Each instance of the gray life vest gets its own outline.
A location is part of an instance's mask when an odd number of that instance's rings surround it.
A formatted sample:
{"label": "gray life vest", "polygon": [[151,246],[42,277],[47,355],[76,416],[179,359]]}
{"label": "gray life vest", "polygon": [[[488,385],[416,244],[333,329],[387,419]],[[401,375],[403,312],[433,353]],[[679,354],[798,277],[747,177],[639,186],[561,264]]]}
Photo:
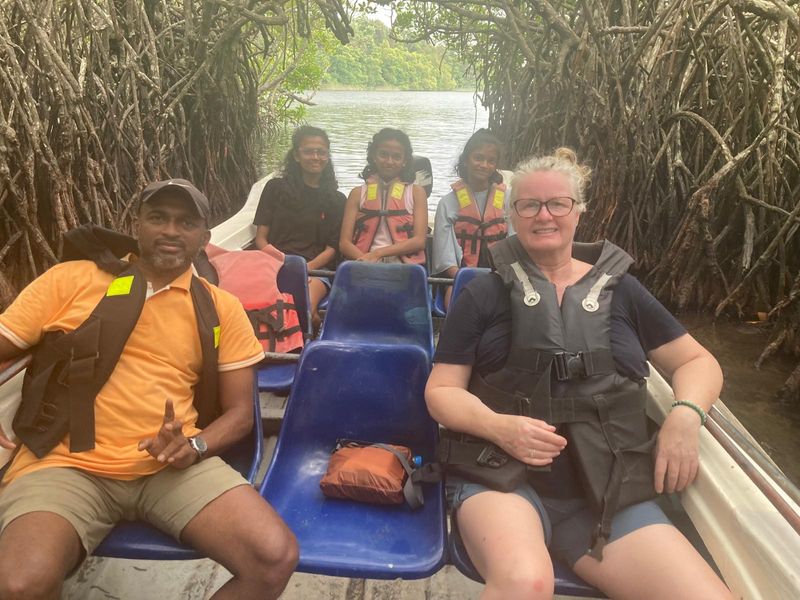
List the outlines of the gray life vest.
{"label": "gray life vest", "polygon": [[[654,497],[652,454],[654,438],[649,437],[646,414],[646,389],[644,381],[635,381],[617,372],[610,345],[611,305],[614,288],[634,260],[623,250],[607,241],[591,244],[574,244],[573,257],[593,265],[587,276],[566,289],[559,307],[555,287],[530,259],[515,235],[494,245],[491,251],[496,270],[510,292],[512,323],[511,348],[504,368],[483,377],[475,370],[468,388],[495,412],[528,416],[555,425],[561,425],[587,497],[599,520],[590,540],[590,554],[599,559],[610,532],[611,519],[618,509]],[[463,465],[472,461],[467,470],[478,467],[485,471],[504,470],[524,479],[527,468],[499,449],[473,439],[450,445],[451,462],[462,462],[461,474],[468,477]]]}

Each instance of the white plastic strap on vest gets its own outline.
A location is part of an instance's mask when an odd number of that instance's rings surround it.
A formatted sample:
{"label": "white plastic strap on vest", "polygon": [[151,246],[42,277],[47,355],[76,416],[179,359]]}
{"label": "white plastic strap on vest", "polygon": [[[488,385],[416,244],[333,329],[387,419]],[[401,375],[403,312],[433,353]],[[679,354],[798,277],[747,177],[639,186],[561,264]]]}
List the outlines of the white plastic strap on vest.
{"label": "white plastic strap on vest", "polygon": [[524,293],[523,301],[525,305],[531,307],[536,305],[540,300],[541,296],[534,288],[529,278],[519,263],[520,262],[515,262],[510,265],[522,286]]}
{"label": "white plastic strap on vest", "polygon": [[605,284],[611,279],[611,274],[603,273],[589,291],[586,297],[582,301],[582,307],[588,312],[596,312],[599,308],[599,296]]}

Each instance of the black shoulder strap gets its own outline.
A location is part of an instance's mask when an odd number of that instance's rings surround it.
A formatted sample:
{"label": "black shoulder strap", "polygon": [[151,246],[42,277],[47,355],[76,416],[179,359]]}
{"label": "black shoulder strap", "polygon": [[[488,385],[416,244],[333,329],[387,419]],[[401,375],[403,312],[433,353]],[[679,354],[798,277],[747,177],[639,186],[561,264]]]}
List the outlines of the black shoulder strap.
{"label": "black shoulder strap", "polygon": [[202,352],[202,368],[200,378],[195,388],[194,404],[198,412],[197,427],[204,428],[219,416],[220,411],[218,399],[218,350],[220,334],[220,324],[218,315],[210,293],[197,277],[193,275],[190,289],[196,317]]}
{"label": "black shoulder strap", "polygon": [[119,274],[128,267],[128,263],[121,260],[125,255],[138,252],[138,245],[136,240],[130,236],[92,224],[86,224],[64,233],[61,262],[86,259],[95,262],[100,269],[115,275]]}

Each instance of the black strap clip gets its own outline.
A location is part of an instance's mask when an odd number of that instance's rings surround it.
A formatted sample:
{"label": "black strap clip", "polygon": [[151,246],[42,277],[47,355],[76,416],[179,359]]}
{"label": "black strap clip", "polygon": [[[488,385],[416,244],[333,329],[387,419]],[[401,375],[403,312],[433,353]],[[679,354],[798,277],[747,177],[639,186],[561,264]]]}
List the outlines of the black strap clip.
{"label": "black strap clip", "polygon": [[561,352],[554,355],[554,362],[556,377],[557,381],[567,381],[574,378],[587,376],[582,352],[575,353],[565,352]]}
{"label": "black strap clip", "polygon": [[497,469],[503,466],[508,462],[509,458],[507,454],[500,450],[495,445],[485,445],[475,462],[480,466]]}

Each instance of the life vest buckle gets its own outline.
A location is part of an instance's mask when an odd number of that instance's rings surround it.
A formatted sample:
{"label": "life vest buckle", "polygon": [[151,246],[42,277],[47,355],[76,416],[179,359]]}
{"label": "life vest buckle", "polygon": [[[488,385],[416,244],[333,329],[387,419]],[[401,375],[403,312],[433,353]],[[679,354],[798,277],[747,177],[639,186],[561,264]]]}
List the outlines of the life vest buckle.
{"label": "life vest buckle", "polygon": [[492,444],[485,445],[475,462],[480,466],[497,469],[505,465],[509,461],[509,456]]}
{"label": "life vest buckle", "polygon": [[557,381],[567,381],[574,378],[586,376],[586,369],[583,358],[583,352],[572,353],[568,352],[562,352],[554,354],[554,362],[556,377]]}

